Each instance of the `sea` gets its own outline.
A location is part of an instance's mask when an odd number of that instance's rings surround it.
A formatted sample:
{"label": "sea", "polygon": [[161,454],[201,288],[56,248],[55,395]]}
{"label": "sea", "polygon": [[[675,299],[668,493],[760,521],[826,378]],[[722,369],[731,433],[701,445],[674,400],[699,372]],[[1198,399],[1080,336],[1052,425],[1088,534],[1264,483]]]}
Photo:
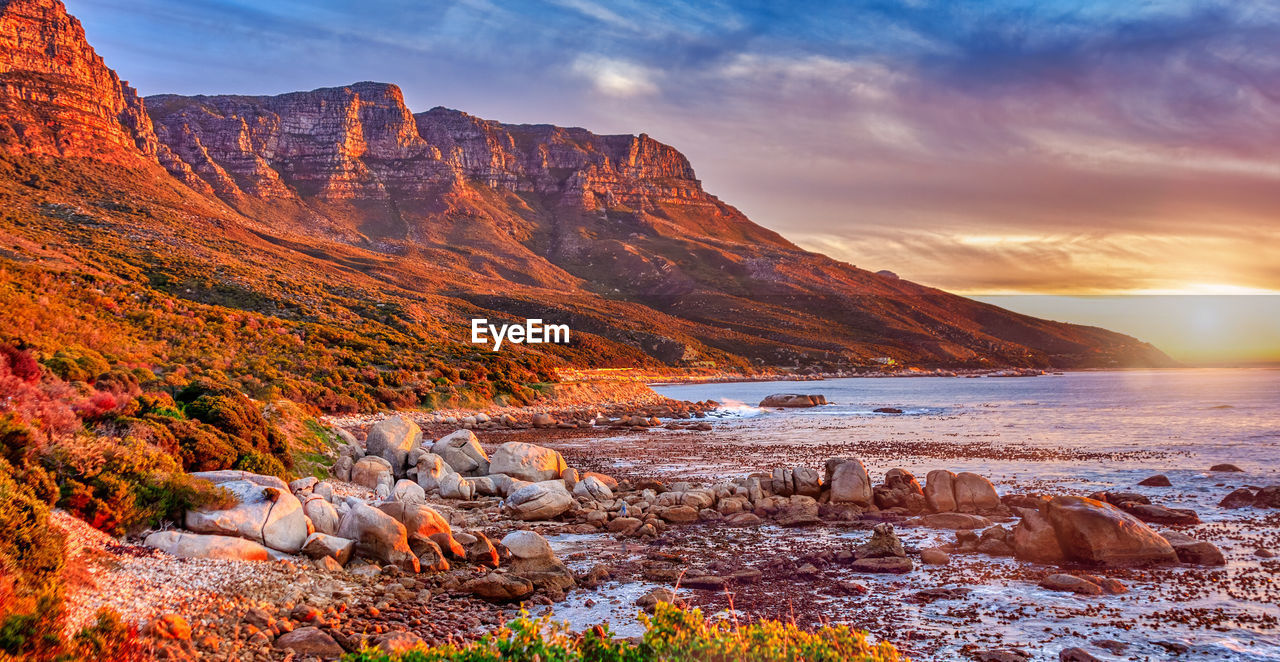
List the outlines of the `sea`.
{"label": "sea", "polygon": [[[1217,503],[1236,487],[1280,484],[1280,369],[1176,369],[1069,372],[1028,377],[903,377],[660,385],[654,390],[673,399],[722,403],[711,433],[650,431],[592,449],[598,456],[616,455],[613,466],[680,479],[718,480],[783,466],[808,465],[820,470],[826,456],[850,456],[862,458],[877,482],[889,468],[906,468],[923,481],[929,470],[973,471],[991,479],[1000,493],[1083,494],[1101,490],[1137,491],[1164,506],[1195,509],[1204,523],[1183,532],[1218,544],[1229,560],[1225,569],[1182,568],[1123,576],[1130,592],[1119,596],[1079,596],[1042,589],[1027,578],[1056,571],[998,557],[953,559],[953,566],[974,567],[967,575],[921,566],[908,576],[852,576],[892,602],[893,622],[871,631],[888,640],[907,630],[917,644],[904,646],[914,659],[963,660],[977,647],[1019,649],[1037,660],[1057,660],[1058,651],[1080,645],[1101,659],[1280,661],[1280,560],[1256,556],[1258,547],[1280,554],[1280,510],[1222,509]],[[762,409],[757,404],[773,393],[821,393],[830,404],[806,409]],[[963,586],[972,591],[960,603],[941,601],[912,604],[906,599],[915,585],[932,587]],[[907,545],[922,547],[948,542],[955,534],[916,527],[899,531]],[[860,624],[866,601],[831,602],[830,622]],[[566,605],[555,610],[577,626],[608,615],[605,609]],[[564,554],[596,544],[588,537],[561,536],[552,542]],[[832,530],[807,533],[861,542],[867,533]],[[1142,487],[1137,483],[1156,473],[1167,475],[1173,487]],[[613,619],[630,607],[613,595]],[[1223,462],[1237,466],[1239,473],[1208,470]],[[806,598],[815,587],[797,584],[797,598]],[[633,594],[645,586],[612,587]],[[901,413],[877,413],[880,408],[900,409]]]}

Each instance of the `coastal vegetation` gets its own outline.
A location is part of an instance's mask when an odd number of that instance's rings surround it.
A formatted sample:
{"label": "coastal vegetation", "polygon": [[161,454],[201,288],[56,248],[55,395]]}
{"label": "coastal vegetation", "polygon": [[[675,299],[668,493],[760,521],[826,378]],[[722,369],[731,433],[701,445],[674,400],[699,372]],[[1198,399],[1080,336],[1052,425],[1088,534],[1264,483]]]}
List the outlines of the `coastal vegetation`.
{"label": "coastal vegetation", "polygon": [[606,625],[576,635],[547,617],[532,619],[525,614],[477,641],[464,645],[421,647],[394,654],[369,649],[343,657],[344,662],[727,662],[896,662],[904,659],[890,643],[872,644],[864,633],[842,626],[828,626],[809,632],[779,621],[761,620],[749,624],[707,620],[698,609],[686,609],[666,603],[657,603],[654,615],[639,615],[646,632],[638,642],[613,638]]}

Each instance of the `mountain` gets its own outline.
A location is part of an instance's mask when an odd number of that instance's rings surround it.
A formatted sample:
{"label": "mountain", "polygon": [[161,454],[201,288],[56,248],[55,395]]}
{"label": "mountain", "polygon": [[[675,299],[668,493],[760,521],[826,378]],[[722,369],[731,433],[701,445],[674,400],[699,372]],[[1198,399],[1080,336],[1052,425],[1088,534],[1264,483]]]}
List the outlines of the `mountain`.
{"label": "mountain", "polygon": [[[1149,345],[1107,330],[1035,319],[804,251],[706,191],[682,153],[645,135],[597,135],[581,128],[503,124],[442,107],[412,114],[396,85],[369,82],[273,96],[153,96],[142,100],[95,55],[78,23],[57,0],[4,0],[0,5],[0,195],[10,212],[0,226],[1,259],[25,280],[51,273],[87,275],[144,299],[237,312],[261,325],[315,325],[358,345],[376,335],[389,347],[374,364],[387,371],[409,356],[479,357],[464,339],[470,317],[537,317],[569,324],[576,337],[572,346],[512,346],[504,361],[523,365],[787,367],[840,368],[874,365],[882,356],[925,367],[1166,365],[1169,359]],[[120,335],[165,347],[164,356],[184,355],[180,339],[128,322]],[[392,390],[419,389],[432,372],[424,368],[397,380]],[[60,342],[93,343],[69,331]],[[258,351],[247,337],[236,351]],[[26,343],[55,343],[51,338],[23,338]],[[356,376],[365,386],[385,379]]]}

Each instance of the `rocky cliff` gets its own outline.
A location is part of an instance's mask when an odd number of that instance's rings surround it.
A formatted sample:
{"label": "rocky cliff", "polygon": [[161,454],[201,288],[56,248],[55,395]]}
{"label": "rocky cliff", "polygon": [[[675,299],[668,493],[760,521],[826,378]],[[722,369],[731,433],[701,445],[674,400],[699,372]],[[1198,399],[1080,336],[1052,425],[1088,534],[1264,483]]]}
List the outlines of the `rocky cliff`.
{"label": "rocky cliff", "polygon": [[136,93],[109,68],[87,42],[79,21],[68,15],[61,2],[46,0],[0,0],[0,144],[6,151],[36,155],[66,157],[91,156],[113,160],[134,161],[139,158],[154,160],[159,149],[150,119]]}
{"label": "rocky cliff", "polygon": [[[441,330],[473,314],[548,318],[570,323],[581,342],[573,348],[540,348],[578,362],[646,356],[668,364],[868,366],[885,357],[923,366],[1060,366],[1153,364],[1168,360],[1151,346],[1106,330],[1041,321],[804,251],[704,190],[688,160],[674,148],[644,135],[597,135],[581,128],[504,124],[441,107],[413,114],[395,85],[369,82],[273,96],[152,96],[141,102],[86,44],[82,28],[56,0],[0,0],[0,157],[90,157],[109,164],[148,163],[155,174],[142,179],[102,170],[79,189],[57,189],[59,210],[124,198],[102,214],[137,208],[149,199],[174,214],[133,214],[116,225],[99,219],[86,226],[80,212],[46,215],[87,246],[108,245],[126,261],[152,273],[175,261],[215,282],[181,292],[246,292],[234,298],[270,311],[310,310],[345,321],[385,317],[366,308],[370,297],[405,313],[399,319]],[[445,344],[458,342],[463,333],[443,332]],[[171,283],[173,270],[149,279]],[[280,284],[298,280],[298,294]],[[17,187],[16,200],[33,194]],[[197,226],[194,236],[175,236]]]}

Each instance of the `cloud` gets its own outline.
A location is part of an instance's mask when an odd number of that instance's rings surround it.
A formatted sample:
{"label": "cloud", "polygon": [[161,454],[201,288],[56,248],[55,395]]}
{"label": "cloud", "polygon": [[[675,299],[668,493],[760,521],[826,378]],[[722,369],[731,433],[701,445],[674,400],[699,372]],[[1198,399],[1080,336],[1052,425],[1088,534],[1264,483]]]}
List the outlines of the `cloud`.
{"label": "cloud", "polygon": [[655,80],[657,72],[646,67],[624,60],[594,55],[580,55],[571,65],[572,72],[590,81],[597,92],[611,97],[629,97],[656,94],[659,90]]}

